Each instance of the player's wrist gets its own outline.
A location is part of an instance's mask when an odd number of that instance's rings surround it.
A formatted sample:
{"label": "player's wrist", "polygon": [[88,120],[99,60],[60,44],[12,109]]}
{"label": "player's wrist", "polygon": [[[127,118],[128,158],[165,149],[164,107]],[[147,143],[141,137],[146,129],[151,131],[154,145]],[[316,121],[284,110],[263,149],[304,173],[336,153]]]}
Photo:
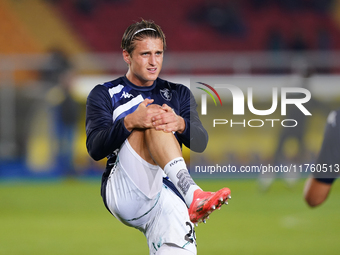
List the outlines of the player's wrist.
{"label": "player's wrist", "polygon": [[125,116],[124,119],[124,124],[126,129],[130,132],[132,132],[133,128],[132,120],[131,115],[130,113],[129,115]]}
{"label": "player's wrist", "polygon": [[180,122],[179,129],[178,128],[177,133],[182,134],[184,132],[186,125],[184,120],[180,115],[179,118],[179,124]]}

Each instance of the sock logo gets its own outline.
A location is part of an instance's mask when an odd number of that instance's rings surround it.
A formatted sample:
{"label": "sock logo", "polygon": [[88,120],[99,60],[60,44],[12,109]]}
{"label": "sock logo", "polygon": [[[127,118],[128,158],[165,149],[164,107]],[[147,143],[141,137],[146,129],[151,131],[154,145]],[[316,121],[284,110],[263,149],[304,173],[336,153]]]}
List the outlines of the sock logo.
{"label": "sock logo", "polygon": [[182,159],[176,159],[178,160],[174,160],[171,164],[170,162],[170,167],[171,167],[178,163],[178,162],[185,161]]}
{"label": "sock logo", "polygon": [[196,185],[195,183],[186,169],[183,169],[179,171],[176,176],[179,180],[178,179],[177,187],[179,187],[183,194],[186,195],[191,185]]}

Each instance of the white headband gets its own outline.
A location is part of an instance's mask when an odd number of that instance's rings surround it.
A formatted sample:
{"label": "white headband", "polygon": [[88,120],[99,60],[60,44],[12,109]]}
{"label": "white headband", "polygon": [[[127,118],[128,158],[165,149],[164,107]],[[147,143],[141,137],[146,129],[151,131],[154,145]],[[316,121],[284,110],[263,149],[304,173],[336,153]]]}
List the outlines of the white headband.
{"label": "white headband", "polygon": [[136,34],[141,32],[147,30],[155,31],[156,33],[156,30],[152,28],[145,28],[138,30],[134,33],[132,37],[134,37]]}

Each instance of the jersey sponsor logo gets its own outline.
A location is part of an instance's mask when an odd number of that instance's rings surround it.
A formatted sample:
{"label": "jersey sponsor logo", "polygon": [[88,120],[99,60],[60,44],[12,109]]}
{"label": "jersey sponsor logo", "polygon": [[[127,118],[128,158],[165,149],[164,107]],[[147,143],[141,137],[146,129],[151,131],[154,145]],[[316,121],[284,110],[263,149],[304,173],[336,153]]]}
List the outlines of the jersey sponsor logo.
{"label": "jersey sponsor logo", "polygon": [[128,98],[133,97],[133,95],[128,93],[124,91],[123,92],[123,93],[120,98],[125,97],[123,98]]}
{"label": "jersey sponsor logo", "polygon": [[161,88],[160,93],[163,98],[164,99],[168,101],[171,101],[172,98],[172,94],[169,89],[165,88],[166,89],[162,89]]}

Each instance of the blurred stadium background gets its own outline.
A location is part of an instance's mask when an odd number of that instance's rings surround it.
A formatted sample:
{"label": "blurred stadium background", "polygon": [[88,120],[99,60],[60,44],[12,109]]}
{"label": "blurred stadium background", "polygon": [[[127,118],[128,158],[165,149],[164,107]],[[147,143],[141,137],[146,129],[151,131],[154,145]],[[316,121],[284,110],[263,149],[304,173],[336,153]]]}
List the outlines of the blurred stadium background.
{"label": "blurred stadium background", "polygon": [[[123,75],[127,70],[121,55],[120,40],[126,27],[141,18],[153,20],[163,28],[167,38],[167,48],[161,77],[188,85],[191,79],[221,79],[232,82],[242,87],[252,86],[259,93],[269,86],[307,86],[318,103],[303,133],[303,146],[297,139],[287,139],[280,156],[275,154],[281,131],[279,127],[258,131],[241,128],[232,129],[220,128],[208,132],[211,136],[205,163],[220,161],[251,165],[260,162],[271,163],[278,159],[284,162],[313,162],[321,145],[323,129],[329,110],[340,107],[340,0],[210,0],[164,1],[136,0],[0,0],[0,238],[0,254],[147,254],[146,243],[142,236],[115,221],[105,210],[99,198],[99,180],[105,161],[95,162],[88,156],[85,145],[85,104],[88,93],[97,84]],[[278,180],[266,193],[261,193],[256,179],[230,180],[224,175],[222,180],[210,180],[197,176],[202,187],[215,189],[225,185],[230,186],[234,195],[229,208],[224,208],[210,224],[197,228],[200,254],[337,254],[340,248],[336,239],[340,190],[335,182],[331,197],[323,207],[316,210],[308,210],[302,199],[304,175],[290,188]],[[272,98],[263,95],[254,99],[267,110]],[[131,245],[131,239],[135,240],[136,245]],[[303,156],[298,152],[303,147]]]}

